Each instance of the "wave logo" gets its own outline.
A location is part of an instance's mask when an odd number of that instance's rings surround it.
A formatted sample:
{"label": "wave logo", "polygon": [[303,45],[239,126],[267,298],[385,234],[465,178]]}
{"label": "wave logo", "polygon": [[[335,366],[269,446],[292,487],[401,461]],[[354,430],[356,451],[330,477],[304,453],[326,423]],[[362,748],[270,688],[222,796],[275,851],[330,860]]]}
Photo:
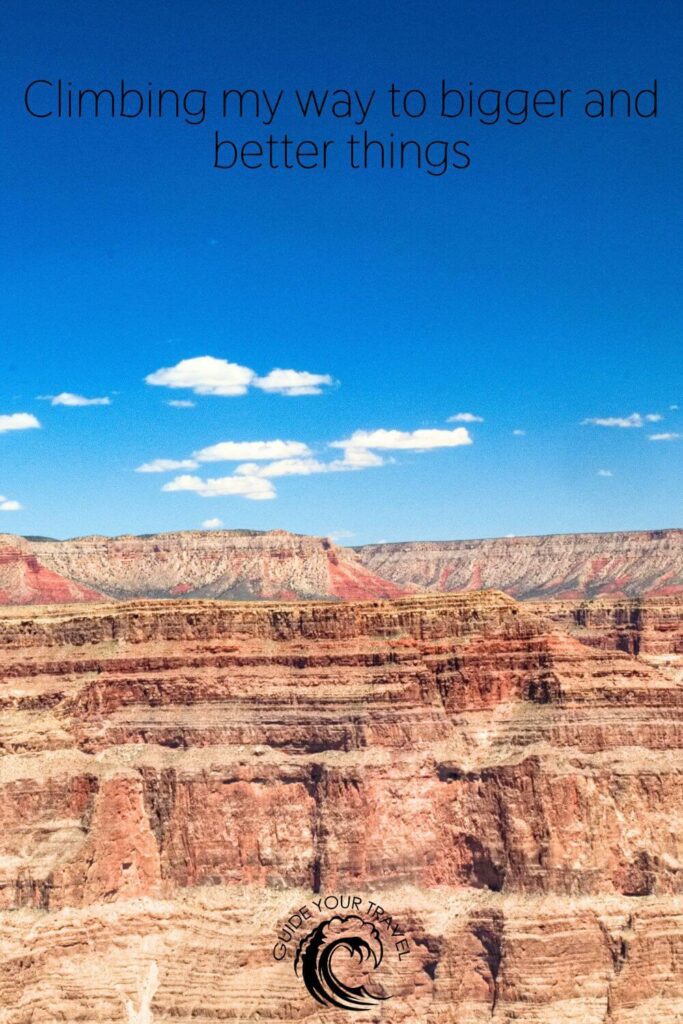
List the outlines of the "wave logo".
{"label": "wave logo", "polygon": [[379,931],[375,925],[356,915],[330,917],[322,921],[298,943],[294,963],[295,974],[301,977],[310,995],[323,1005],[351,1011],[369,1010],[391,997],[370,991],[368,987],[371,975],[381,964],[383,957],[383,946]]}

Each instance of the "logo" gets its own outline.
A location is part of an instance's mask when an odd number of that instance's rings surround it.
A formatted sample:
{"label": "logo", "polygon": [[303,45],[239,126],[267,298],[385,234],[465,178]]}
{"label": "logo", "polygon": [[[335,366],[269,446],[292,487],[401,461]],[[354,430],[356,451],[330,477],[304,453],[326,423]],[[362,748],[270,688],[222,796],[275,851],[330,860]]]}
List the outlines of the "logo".
{"label": "logo", "polygon": [[370,1010],[392,998],[391,981],[395,982],[401,959],[410,953],[410,944],[402,928],[382,906],[359,896],[346,895],[321,897],[312,900],[292,913],[278,932],[272,955],[276,961],[291,959],[294,973],[301,981],[312,998],[324,1007],[360,1012]]}
{"label": "logo", "polygon": [[383,958],[383,945],[377,928],[356,915],[345,917],[335,916],[322,922],[299,943],[295,961],[295,973],[300,974],[309,992],[318,1002],[343,1009],[359,1011],[369,1009],[390,996],[371,993],[364,984],[353,986],[336,975],[333,960],[336,952],[343,949],[353,957],[358,957],[360,967],[369,962],[374,969],[379,967]]}

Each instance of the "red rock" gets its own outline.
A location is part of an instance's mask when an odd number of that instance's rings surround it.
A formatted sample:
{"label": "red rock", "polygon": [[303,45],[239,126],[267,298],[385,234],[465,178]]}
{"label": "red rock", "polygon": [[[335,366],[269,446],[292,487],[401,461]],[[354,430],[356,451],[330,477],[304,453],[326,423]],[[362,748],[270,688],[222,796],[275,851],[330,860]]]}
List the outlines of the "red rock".
{"label": "red rock", "polygon": [[683,592],[683,530],[660,530],[652,531],[501,538],[486,540],[392,543],[369,545],[355,549],[364,565],[373,572],[404,587],[414,586],[421,590],[453,591],[492,588],[502,590],[519,599],[544,598],[581,599],[607,594],[626,597],[675,595]]}
{"label": "red rock", "polygon": [[77,600],[101,600],[103,594],[118,599],[137,597],[212,597],[243,600],[258,599],[296,600],[301,598],[368,599],[400,596],[412,590],[380,578],[363,566],[353,550],[340,548],[323,538],[308,537],[277,530],[267,533],[236,531],[192,532],[141,537],[88,537],[65,541],[32,540],[0,536],[0,555],[4,549],[10,569],[4,569],[0,560],[0,604],[27,603],[62,603]]}
{"label": "red rock", "polygon": [[0,603],[54,603],[85,600],[175,597],[247,600],[290,600],[328,598],[339,600],[394,599],[417,591],[502,590],[520,599],[548,598],[578,600],[604,594],[618,597],[671,596],[683,592],[683,530],[632,533],[592,534],[469,541],[371,545],[355,550],[336,546],[329,540],[275,530],[264,534],[251,531],[192,532],[135,537],[87,537],[66,541],[30,540],[4,535],[0,539]]}
{"label": "red rock", "polygon": [[75,582],[46,567],[31,551],[29,543],[21,538],[0,535],[0,604],[14,604],[19,605],[61,603],[70,603],[80,601],[97,601],[105,599],[103,595],[94,589]]}
{"label": "red rock", "polygon": [[367,1020],[419,1024],[678,1024],[683,1006],[683,851],[681,844],[683,599],[519,603],[504,595],[490,592],[355,603],[126,602],[118,604],[3,610],[0,621],[0,1013],[11,1024],[64,1021],[208,1024],[221,1020],[341,1022],[347,1015],[321,1012],[287,962],[275,962],[271,953],[279,923],[318,894],[358,893],[389,908],[411,939],[410,957],[385,977],[392,998]]}

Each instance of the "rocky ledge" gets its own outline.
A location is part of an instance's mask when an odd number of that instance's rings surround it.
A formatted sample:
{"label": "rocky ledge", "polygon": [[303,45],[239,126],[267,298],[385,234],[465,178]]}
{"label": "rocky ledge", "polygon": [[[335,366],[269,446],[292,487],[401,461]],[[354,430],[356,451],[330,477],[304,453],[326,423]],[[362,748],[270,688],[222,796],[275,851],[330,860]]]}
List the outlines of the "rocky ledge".
{"label": "rocky ledge", "polygon": [[387,982],[389,999],[363,1018],[395,1024],[678,1024],[683,1016],[682,681],[681,598],[649,602],[521,603],[491,592],[345,604],[304,603],[139,602],[4,610],[0,617],[0,1018],[6,1024],[51,1024],[56,1021],[200,1024],[291,1021],[341,1023],[349,1013],[319,1008],[288,963],[272,957],[276,933],[296,908],[325,895],[356,894],[389,908],[410,939],[410,955]]}

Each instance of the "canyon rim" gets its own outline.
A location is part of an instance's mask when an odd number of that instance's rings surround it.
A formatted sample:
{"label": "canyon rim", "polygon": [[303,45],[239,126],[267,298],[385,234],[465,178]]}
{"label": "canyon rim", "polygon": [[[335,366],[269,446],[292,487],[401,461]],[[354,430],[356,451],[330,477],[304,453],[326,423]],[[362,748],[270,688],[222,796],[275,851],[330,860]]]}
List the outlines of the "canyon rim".
{"label": "canyon rim", "polygon": [[[47,551],[30,573],[68,581],[41,594],[53,603],[0,608],[0,816],[0,1008],[6,1024],[47,1024],[56,1021],[198,1024],[218,1020],[336,1022],[351,1019],[411,1024],[677,1024],[683,1015],[683,904],[681,900],[683,595],[661,588],[662,567],[645,564],[657,537],[606,538],[601,572],[620,544],[631,588],[637,564],[645,593],[519,600],[498,590],[428,593],[396,571],[369,600],[283,600],[130,599],[134,576],[155,569],[143,585],[160,588],[197,565],[197,540],[184,535],[149,539],[2,542],[30,562]],[[377,551],[339,553],[330,543],[278,534],[251,536],[251,588],[334,579],[328,559],[344,560],[343,577],[378,588]],[[119,545],[118,601],[103,593],[94,569],[109,544]],[[223,543],[225,557],[213,577],[224,580],[236,543],[211,535],[208,551]],[[570,561],[587,542],[567,539]],[[681,538],[674,530],[663,537],[669,551]],[[289,550],[285,577],[273,572]]]}

